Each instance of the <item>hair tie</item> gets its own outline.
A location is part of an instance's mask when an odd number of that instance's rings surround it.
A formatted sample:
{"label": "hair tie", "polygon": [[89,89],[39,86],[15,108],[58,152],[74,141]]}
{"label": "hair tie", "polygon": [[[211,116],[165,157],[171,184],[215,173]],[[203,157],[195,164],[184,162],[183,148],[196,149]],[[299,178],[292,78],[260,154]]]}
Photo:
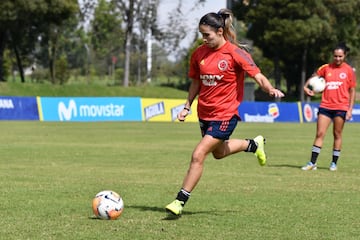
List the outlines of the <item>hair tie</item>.
{"label": "hair tie", "polygon": [[224,19],[228,18],[230,15],[231,14],[225,13],[221,13],[220,11],[216,14],[218,15]]}

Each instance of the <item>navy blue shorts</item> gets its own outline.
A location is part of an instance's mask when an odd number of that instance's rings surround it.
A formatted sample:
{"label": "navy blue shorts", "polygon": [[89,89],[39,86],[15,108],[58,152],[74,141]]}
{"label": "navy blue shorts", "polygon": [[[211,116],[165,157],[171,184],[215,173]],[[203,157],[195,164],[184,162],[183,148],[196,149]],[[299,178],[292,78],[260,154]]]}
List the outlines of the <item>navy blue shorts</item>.
{"label": "navy blue shorts", "polygon": [[346,119],[346,115],[347,111],[339,110],[332,110],[324,108],[319,108],[318,114],[321,114],[326,116],[332,119],[334,119],[336,117],[340,117],[345,120]]}
{"label": "navy blue shorts", "polygon": [[204,135],[209,135],[214,137],[215,138],[223,140],[228,140],[236,127],[239,120],[239,119],[235,114],[230,120],[220,121],[211,121],[199,120],[202,137],[206,136]]}

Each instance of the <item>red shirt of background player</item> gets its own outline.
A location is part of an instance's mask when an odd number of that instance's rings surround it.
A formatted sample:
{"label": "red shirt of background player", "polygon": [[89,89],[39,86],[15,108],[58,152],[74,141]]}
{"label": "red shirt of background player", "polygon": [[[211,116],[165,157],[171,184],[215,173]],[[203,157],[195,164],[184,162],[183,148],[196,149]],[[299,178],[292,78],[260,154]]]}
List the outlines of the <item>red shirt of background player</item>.
{"label": "red shirt of background player", "polygon": [[356,76],[351,66],[344,62],[339,65],[334,64],[336,63],[325,64],[317,70],[316,74],[324,78],[326,82],[326,87],[322,94],[322,99],[320,107],[332,110],[339,110],[348,111],[350,102],[349,99],[349,89],[356,87]]}
{"label": "red shirt of background player", "polygon": [[196,49],[191,58],[190,65],[189,77],[196,81],[201,81],[200,86],[197,111],[199,119],[206,120],[220,120],[229,119],[235,115],[239,116],[238,109],[243,97],[245,73],[253,77],[260,71],[249,54],[228,41],[220,48],[216,50],[203,45]]}

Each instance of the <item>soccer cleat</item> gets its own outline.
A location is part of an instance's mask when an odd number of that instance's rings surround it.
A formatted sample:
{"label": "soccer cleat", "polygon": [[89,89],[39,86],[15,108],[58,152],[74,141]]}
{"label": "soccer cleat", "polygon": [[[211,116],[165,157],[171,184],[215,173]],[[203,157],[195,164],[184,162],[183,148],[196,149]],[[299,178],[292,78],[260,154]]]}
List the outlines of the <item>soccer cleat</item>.
{"label": "soccer cleat", "polygon": [[265,140],[263,136],[259,135],[253,139],[257,146],[257,149],[254,154],[257,158],[260,165],[263,166],[266,164],[266,155],[264,149]]}
{"label": "soccer cleat", "polygon": [[333,162],[332,162],[329,168],[330,171],[336,171],[337,169],[337,164]]}
{"label": "soccer cleat", "polygon": [[184,202],[182,201],[180,201],[176,199],[177,200],[175,200],[166,206],[166,210],[167,212],[177,216],[181,215],[183,208]]}
{"label": "soccer cleat", "polygon": [[317,168],[316,164],[311,163],[313,162],[308,162],[307,165],[303,166],[301,169],[305,171],[312,170],[317,170]]}

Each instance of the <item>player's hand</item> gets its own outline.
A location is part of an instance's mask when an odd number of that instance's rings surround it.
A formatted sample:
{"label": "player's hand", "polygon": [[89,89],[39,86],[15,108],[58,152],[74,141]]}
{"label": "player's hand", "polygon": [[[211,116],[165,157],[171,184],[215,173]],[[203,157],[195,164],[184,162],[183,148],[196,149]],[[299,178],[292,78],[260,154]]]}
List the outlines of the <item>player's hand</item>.
{"label": "player's hand", "polygon": [[304,86],[304,90],[305,94],[307,94],[309,96],[314,96],[315,94],[313,91],[306,86]]}
{"label": "player's hand", "polygon": [[184,121],[189,112],[189,110],[184,108],[183,110],[178,113],[177,117],[179,121]]}
{"label": "player's hand", "polygon": [[348,111],[347,110],[346,116],[346,120],[349,121],[352,119],[352,110]]}
{"label": "player's hand", "polygon": [[273,89],[270,89],[269,94],[271,97],[280,98],[285,96],[284,93],[279,90],[275,88],[271,88]]}

